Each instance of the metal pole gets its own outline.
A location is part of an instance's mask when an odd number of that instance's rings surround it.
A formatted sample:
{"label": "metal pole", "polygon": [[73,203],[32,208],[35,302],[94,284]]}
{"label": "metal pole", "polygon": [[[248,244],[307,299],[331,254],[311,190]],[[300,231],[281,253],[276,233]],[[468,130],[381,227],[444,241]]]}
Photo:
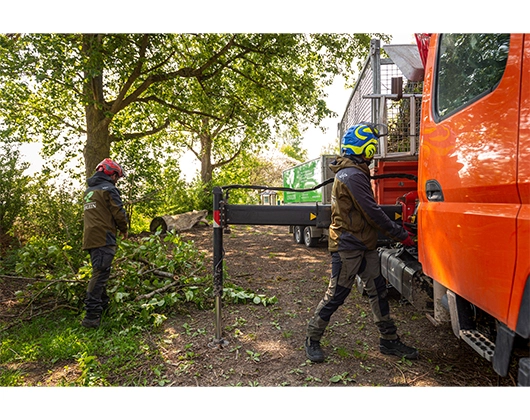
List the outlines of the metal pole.
{"label": "metal pole", "polygon": [[[381,93],[381,69],[380,46],[380,39],[372,39],[370,43],[370,48],[372,71],[373,77],[372,94],[377,95]],[[376,124],[380,123],[379,118],[379,100],[372,100],[372,122]]]}
{"label": "metal pole", "polygon": [[214,187],[213,194],[213,282],[215,305],[215,337],[212,344],[219,348],[228,343],[221,338],[222,333],[222,326],[221,317],[223,285],[223,231],[221,210],[222,196],[222,189],[219,187]]}
{"label": "metal pole", "polygon": [[[379,104],[379,108],[380,116],[377,123],[387,125],[387,114],[386,109],[387,111],[386,99],[385,95],[381,95]],[[379,142],[380,152],[381,158],[386,158],[388,150],[388,135],[379,138]]]}
{"label": "metal pole", "polygon": [[416,152],[416,141],[417,137],[416,126],[416,99],[414,95],[410,97],[410,112],[409,110],[410,116],[409,120],[410,126],[410,154],[415,156]]}

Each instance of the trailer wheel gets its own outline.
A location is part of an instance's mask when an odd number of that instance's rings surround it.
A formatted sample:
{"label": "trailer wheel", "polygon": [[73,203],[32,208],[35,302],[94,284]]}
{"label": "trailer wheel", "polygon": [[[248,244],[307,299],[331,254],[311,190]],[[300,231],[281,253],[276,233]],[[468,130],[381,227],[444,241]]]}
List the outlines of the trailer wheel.
{"label": "trailer wheel", "polygon": [[294,226],[293,231],[293,238],[295,243],[300,244],[304,243],[303,232],[303,230],[301,226]]}
{"label": "trailer wheel", "polygon": [[308,226],[306,226],[303,231],[303,238],[304,242],[307,247],[313,247],[317,245],[318,241],[319,238],[313,237],[312,238],[311,232],[311,228]]}

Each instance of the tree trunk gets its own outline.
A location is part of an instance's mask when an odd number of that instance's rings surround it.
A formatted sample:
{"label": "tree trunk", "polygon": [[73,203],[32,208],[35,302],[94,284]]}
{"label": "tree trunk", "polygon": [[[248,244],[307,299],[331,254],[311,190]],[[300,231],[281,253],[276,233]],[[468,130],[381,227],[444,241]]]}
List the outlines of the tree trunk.
{"label": "tree trunk", "polygon": [[207,134],[200,134],[201,146],[201,180],[204,185],[209,185],[212,180],[212,141],[211,137]]}
{"label": "tree trunk", "polygon": [[109,107],[104,98],[103,83],[103,64],[100,51],[102,47],[102,35],[83,34],[83,52],[87,60],[85,72],[85,77],[84,92],[86,104],[85,109],[86,118],[87,138],[83,152],[85,163],[85,170],[87,178],[91,176],[94,172],[97,164],[105,158],[110,157],[110,138],[109,127],[111,120],[110,114],[107,114]]}
{"label": "tree trunk", "polygon": [[209,226],[209,222],[206,218],[208,210],[192,211],[175,215],[168,215],[156,217],[151,221],[150,228],[151,233],[155,233],[159,227],[163,235],[165,232],[173,230],[179,233],[183,231],[189,230],[200,223]]}
{"label": "tree trunk", "polygon": [[86,109],[87,131],[87,137],[83,153],[84,153],[85,169],[87,178],[91,176],[94,172],[97,164],[101,162],[105,158],[110,157],[110,146],[109,123],[108,119],[104,116],[102,112],[95,109],[95,107],[87,106]]}

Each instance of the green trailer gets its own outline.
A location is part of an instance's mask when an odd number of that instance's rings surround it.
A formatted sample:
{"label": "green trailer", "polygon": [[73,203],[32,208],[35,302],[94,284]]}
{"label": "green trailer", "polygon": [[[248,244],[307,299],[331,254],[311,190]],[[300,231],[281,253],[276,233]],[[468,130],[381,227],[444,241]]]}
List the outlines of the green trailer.
{"label": "green trailer", "polygon": [[[336,159],[336,155],[321,155],[320,157],[308,161],[283,171],[283,187],[300,190],[309,189],[314,187],[335,176],[329,168],[330,163]],[[283,202],[286,205],[294,204],[299,205],[315,205],[329,206],[331,202],[331,193],[332,183],[311,191],[285,191]],[[327,229],[314,226],[297,226],[289,226],[289,232],[293,234],[294,241],[299,244],[304,244],[309,247],[316,246],[319,242],[326,241],[328,232]]]}

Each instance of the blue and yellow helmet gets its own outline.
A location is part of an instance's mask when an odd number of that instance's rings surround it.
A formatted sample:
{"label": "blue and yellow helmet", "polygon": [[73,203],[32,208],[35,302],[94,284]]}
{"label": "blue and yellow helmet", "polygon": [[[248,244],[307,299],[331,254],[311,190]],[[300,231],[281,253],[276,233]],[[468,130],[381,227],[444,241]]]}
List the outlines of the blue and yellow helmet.
{"label": "blue and yellow helmet", "polygon": [[378,129],[371,125],[360,123],[349,128],[344,135],[341,142],[341,155],[356,155],[363,156],[368,159],[373,158],[377,150],[378,143],[378,139],[380,136]]}

